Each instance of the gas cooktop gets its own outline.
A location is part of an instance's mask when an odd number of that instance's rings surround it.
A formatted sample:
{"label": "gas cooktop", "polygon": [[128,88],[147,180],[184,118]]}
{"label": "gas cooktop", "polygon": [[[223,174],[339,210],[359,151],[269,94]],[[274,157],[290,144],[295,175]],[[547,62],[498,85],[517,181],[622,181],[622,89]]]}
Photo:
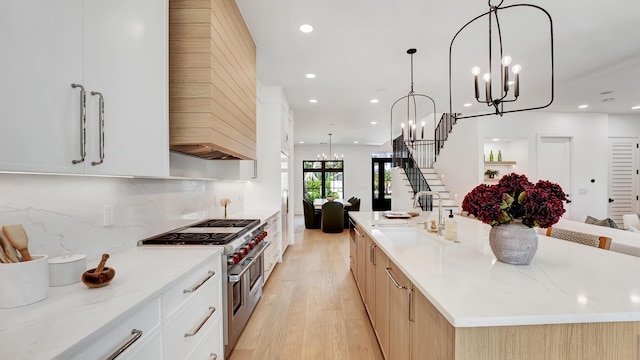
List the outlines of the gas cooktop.
{"label": "gas cooktop", "polygon": [[147,239],[141,241],[140,244],[145,245],[226,245],[260,224],[260,220],[254,219],[214,219],[202,221],[198,223]]}

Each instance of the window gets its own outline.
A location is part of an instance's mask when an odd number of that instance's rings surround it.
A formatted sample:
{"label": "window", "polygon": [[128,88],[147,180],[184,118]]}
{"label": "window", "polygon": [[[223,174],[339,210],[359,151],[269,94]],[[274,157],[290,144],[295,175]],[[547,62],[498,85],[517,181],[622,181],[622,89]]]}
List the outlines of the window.
{"label": "window", "polygon": [[343,160],[315,160],[311,161],[303,161],[303,192],[304,196],[312,200],[329,196],[340,198],[344,198],[343,179]]}

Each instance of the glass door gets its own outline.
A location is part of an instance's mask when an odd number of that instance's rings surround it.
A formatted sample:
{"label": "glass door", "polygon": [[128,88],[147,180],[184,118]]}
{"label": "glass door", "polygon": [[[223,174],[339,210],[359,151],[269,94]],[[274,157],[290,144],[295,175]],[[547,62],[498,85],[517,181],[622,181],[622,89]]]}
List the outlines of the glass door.
{"label": "glass door", "polygon": [[392,158],[372,158],[372,207],[374,211],[383,211],[391,209],[391,190]]}

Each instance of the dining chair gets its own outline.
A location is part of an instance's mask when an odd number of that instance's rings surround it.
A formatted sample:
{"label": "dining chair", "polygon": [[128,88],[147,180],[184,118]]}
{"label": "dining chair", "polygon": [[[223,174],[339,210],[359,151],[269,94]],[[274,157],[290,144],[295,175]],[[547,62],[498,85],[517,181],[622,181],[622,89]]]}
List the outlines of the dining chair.
{"label": "dining chair", "polygon": [[303,201],[303,205],[305,224],[305,228],[310,229],[319,229],[321,224],[321,210],[316,210],[311,200],[304,198]]}
{"label": "dining chair", "polygon": [[607,237],[573,231],[559,228],[548,227],[546,231],[547,236],[563,240],[569,241],[602,249],[609,250],[611,245],[611,238]]}
{"label": "dining chair", "polygon": [[322,214],[321,227],[323,232],[328,233],[338,233],[343,232],[344,228],[344,207],[342,203],[335,201],[329,201],[322,205]]}

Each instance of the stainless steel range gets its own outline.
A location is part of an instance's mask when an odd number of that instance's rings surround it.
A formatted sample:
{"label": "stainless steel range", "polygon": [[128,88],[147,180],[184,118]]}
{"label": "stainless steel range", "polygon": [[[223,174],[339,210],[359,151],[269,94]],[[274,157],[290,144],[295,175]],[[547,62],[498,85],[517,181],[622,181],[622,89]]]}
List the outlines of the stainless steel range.
{"label": "stainless steel range", "polygon": [[229,356],[261,296],[264,279],[263,274],[263,253],[270,243],[264,240],[268,234],[264,229],[267,224],[260,224],[260,220],[252,219],[214,219],[207,220],[146,239],[139,241],[138,246],[159,245],[178,246],[182,245],[203,246],[223,246],[223,261],[228,265],[223,267],[223,276],[226,280],[226,286],[223,284],[223,300],[226,310],[224,317],[225,357]]}

